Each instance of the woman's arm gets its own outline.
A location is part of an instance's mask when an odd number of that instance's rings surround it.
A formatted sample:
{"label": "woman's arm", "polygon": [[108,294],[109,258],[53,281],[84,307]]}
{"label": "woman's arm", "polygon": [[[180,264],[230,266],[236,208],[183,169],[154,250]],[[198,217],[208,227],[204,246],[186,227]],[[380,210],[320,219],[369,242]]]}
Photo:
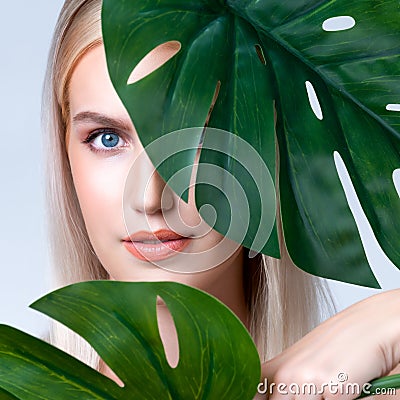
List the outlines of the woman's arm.
{"label": "woman's arm", "polygon": [[[365,383],[400,369],[400,288],[372,296],[351,306],[324,322],[292,346],[273,359],[263,365],[262,371],[269,384],[273,383],[273,395],[269,398],[273,400],[284,399],[303,399],[312,400],[323,399],[324,395],[331,399],[353,399],[359,397],[351,387],[362,388]],[[313,384],[319,390],[297,395],[291,394],[299,388],[303,392],[315,389],[304,384]],[[399,396],[384,396],[385,399],[400,398]]]}

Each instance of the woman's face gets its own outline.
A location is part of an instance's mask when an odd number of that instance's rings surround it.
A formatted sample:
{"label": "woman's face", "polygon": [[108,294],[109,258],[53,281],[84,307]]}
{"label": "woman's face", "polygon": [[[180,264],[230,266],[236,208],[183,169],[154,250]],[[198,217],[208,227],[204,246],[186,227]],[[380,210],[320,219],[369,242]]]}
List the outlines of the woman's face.
{"label": "woman's face", "polygon": [[[111,279],[135,281],[158,281],[163,280],[178,281],[213,292],[213,288],[242,273],[243,254],[242,247],[213,230],[200,218],[194,203],[194,189],[190,188],[188,204],[181,200],[165,183],[155,170],[145,152],[127,112],[112,85],[108,75],[103,45],[97,46],[86,53],[74,69],[69,86],[69,128],[66,136],[68,155],[75,187],[90,240],[100,261],[109,274]],[[141,75],[146,75],[146,70],[150,72],[159,58],[167,58],[160,47],[158,53],[148,59],[142,67]],[[125,188],[133,188],[124,195]],[[127,185],[128,174],[130,181]],[[157,242],[147,243],[152,240]]]}

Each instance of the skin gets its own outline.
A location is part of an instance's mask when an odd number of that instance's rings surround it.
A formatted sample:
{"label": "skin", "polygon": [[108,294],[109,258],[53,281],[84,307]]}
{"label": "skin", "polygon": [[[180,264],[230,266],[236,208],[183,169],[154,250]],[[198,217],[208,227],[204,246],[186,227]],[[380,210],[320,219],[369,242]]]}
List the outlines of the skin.
{"label": "skin", "polygon": [[[193,190],[190,190],[188,204],[172,192],[154,169],[148,157],[143,155],[143,148],[126,110],[113,88],[108,76],[103,47],[99,46],[86,54],[76,67],[70,81],[69,92],[70,111],[67,135],[67,148],[74,184],[90,240],[100,261],[112,279],[126,281],[175,281],[199,288],[217,297],[234,311],[246,326],[248,319],[243,287],[243,248],[208,227],[198,214],[193,199]],[[137,259],[123,247],[122,239],[128,235],[143,230],[154,231],[168,227],[174,225],[174,231],[185,236],[193,236],[190,243],[184,250],[186,254],[176,254],[166,262],[183,265],[191,265],[194,256],[200,264],[214,266],[221,252],[228,255],[218,266],[203,272],[182,274],[164,270],[149,262]],[[166,349],[168,358],[174,363],[178,357],[175,335],[170,333],[172,322],[167,309],[160,302],[158,306],[161,335],[165,343],[170,344]],[[129,219],[130,233],[126,230],[121,202],[128,174],[133,164],[138,169],[140,178],[134,185],[125,214]],[[101,144],[101,134],[90,143],[84,143],[88,136],[100,129],[107,129],[107,133],[119,132],[121,139],[117,147],[111,150]],[[112,119],[112,123],[104,124],[104,117]]]}
{"label": "skin", "polygon": [[[269,382],[285,383],[288,388],[291,383],[296,383],[301,386],[305,382],[313,382],[319,387],[331,381],[338,382],[337,378],[340,372],[345,372],[348,377],[347,382],[361,385],[376,378],[391,374],[400,373],[400,317],[400,290],[391,290],[371,297],[357,303],[330,318],[282,353],[270,361],[263,365],[263,376],[268,378]],[[320,395],[312,396],[308,395],[295,397],[282,395],[275,390],[272,400],[303,399],[313,400],[325,399]],[[396,395],[386,395],[370,397],[376,399],[400,399],[400,389]],[[353,395],[331,395],[328,391],[329,399],[353,399],[357,397]]]}
{"label": "skin", "polygon": [[[112,279],[127,281],[178,281],[204,290],[222,300],[248,327],[248,318],[243,289],[243,249],[211,229],[201,219],[195,207],[192,187],[189,193],[189,202],[185,203],[172,192],[155,170],[147,156],[143,156],[143,149],[133,125],[123,105],[113,88],[108,76],[104,51],[102,45],[88,51],[77,64],[71,77],[68,95],[70,108],[66,140],[70,165],[76,191],[90,240],[100,261]],[[318,383],[329,382],[341,372],[346,372],[349,382],[362,384],[380,376],[386,375],[400,364],[400,289],[373,296],[354,305],[326,321],[294,345],[272,360],[263,365],[263,375],[269,382],[294,383],[314,382]],[[187,260],[199,260],[213,268],[203,272],[182,274],[168,271],[147,261],[139,260],[127,251],[121,241],[127,234],[142,230],[153,231],[169,227],[183,235],[193,237],[184,254],[178,254],[166,260],[166,265],[186,265]],[[163,302],[158,302],[158,313],[160,332],[169,362],[175,365],[179,357],[176,336],[170,315]],[[125,215],[129,220],[130,233],[126,230],[121,202],[124,194],[126,180],[133,164],[139,170],[133,191],[129,193]],[[170,50],[160,48],[155,58],[150,57],[137,73],[140,77],[152,70],[159,61],[168,59]],[[115,132],[121,136],[117,148],[110,151],[102,146],[100,129],[107,129],[106,133]],[[275,391],[271,399],[324,399],[323,395],[298,397],[281,395]],[[121,385],[123,384],[107,366],[103,365],[101,371]],[[90,144],[86,139],[93,133],[100,134]],[[227,255],[217,267],[215,259],[222,254]],[[98,115],[114,120],[105,124]],[[345,396],[329,398],[351,399],[357,396]],[[257,399],[266,398],[258,394]]]}

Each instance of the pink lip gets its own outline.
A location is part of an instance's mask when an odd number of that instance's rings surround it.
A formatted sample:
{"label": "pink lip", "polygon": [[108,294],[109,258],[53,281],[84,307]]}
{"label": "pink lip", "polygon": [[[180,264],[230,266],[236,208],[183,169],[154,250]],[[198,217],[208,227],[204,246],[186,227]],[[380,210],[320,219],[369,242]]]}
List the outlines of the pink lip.
{"label": "pink lip", "polygon": [[[123,244],[128,251],[138,259],[148,261],[155,261],[164,259],[173,256],[177,252],[181,252],[190,242],[190,238],[182,236],[172,231],[163,229],[153,232],[141,231],[123,239]],[[143,241],[149,241],[151,240],[158,240],[158,243],[143,243]]]}

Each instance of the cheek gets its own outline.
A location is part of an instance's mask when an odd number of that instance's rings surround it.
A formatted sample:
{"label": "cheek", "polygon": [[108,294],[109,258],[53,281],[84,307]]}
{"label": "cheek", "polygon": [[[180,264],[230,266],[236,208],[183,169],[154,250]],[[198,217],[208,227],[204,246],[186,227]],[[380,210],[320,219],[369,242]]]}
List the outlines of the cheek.
{"label": "cheek", "polygon": [[72,174],[75,188],[83,216],[90,240],[97,254],[99,254],[114,237],[120,239],[124,233],[124,229],[122,209],[122,202],[126,172],[124,175],[124,165],[116,159],[98,160],[96,156],[91,154],[82,156],[82,153],[75,153],[71,152],[70,161]]}

